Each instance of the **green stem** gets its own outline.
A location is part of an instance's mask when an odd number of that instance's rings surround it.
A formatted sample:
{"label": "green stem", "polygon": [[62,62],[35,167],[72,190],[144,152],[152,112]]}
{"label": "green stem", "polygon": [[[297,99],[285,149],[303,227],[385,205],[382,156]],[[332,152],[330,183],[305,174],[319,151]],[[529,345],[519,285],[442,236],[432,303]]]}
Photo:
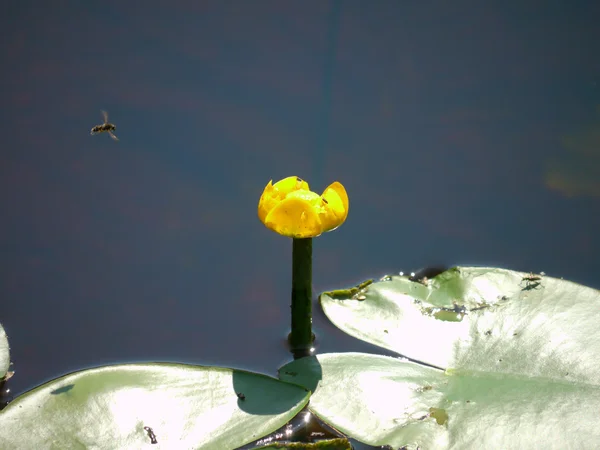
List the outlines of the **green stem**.
{"label": "green stem", "polygon": [[303,239],[293,239],[292,268],[292,292],[291,315],[291,332],[289,336],[289,341],[291,349],[295,357],[303,356],[309,352],[314,338],[312,331],[312,238],[305,238]]}

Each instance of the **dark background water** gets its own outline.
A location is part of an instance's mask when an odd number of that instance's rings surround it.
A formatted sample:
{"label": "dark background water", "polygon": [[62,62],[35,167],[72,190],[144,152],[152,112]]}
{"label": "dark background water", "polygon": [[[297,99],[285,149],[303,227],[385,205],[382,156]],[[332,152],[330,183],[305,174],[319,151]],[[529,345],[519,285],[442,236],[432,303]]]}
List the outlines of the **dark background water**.
{"label": "dark background water", "polygon": [[[1,16],[0,319],[8,333],[16,373],[10,384],[16,393],[65,373],[88,366],[127,361],[173,361],[230,366],[275,375],[277,367],[291,359],[283,343],[289,328],[291,241],[267,230],[256,218],[257,201],[268,180],[300,175],[318,192],[337,179],[347,187],[351,206],[346,224],[314,241],[314,291],[345,287],[369,278],[434,264],[486,265],[540,272],[600,288],[600,57],[600,2],[594,1],[307,1],[108,1],[98,2],[62,1],[12,1],[3,7]],[[320,352],[379,350],[343,335],[314,312]],[[90,127],[102,122],[99,109],[107,109],[121,141],[113,142],[107,135],[89,136]]]}

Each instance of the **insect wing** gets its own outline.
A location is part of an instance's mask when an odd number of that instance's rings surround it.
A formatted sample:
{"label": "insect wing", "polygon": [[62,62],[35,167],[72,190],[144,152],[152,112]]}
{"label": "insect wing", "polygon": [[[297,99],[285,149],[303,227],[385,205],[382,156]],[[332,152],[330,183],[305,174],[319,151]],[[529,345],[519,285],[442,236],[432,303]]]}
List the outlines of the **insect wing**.
{"label": "insect wing", "polygon": [[116,136],[112,131],[108,131],[109,134],[113,140],[117,141],[119,140]]}
{"label": "insect wing", "polygon": [[102,110],[101,112],[103,117],[104,123],[107,123],[108,121],[108,113],[106,111]]}

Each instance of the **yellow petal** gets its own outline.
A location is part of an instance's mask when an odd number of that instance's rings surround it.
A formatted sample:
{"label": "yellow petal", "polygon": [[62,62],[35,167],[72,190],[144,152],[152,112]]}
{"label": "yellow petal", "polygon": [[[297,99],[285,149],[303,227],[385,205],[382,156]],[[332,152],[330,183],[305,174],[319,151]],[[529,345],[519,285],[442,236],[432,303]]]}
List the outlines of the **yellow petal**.
{"label": "yellow petal", "polygon": [[343,185],[338,181],[333,182],[324,191],[322,196],[329,209],[329,214],[327,215],[327,219],[323,224],[324,231],[329,231],[338,227],[346,221],[346,217],[348,217],[348,210],[349,206],[348,195]]}
{"label": "yellow petal", "polygon": [[267,213],[289,194],[298,191],[309,191],[308,183],[300,178],[295,176],[291,176],[279,181],[273,185],[272,180],[267,184],[259,201],[258,210],[259,219],[264,223]]}
{"label": "yellow petal", "polygon": [[327,200],[328,204],[337,211],[347,216],[349,205],[349,200],[345,189],[343,185],[336,181],[326,188],[323,194],[323,198]]}
{"label": "yellow petal", "polygon": [[307,202],[310,206],[314,207],[321,204],[321,197],[317,194],[311,191],[305,190],[300,190],[289,193],[286,198],[294,198],[301,199]]}
{"label": "yellow petal", "polygon": [[276,205],[278,201],[276,197],[276,192],[271,180],[264,189],[263,193],[260,198],[258,206],[258,214],[259,218],[263,223],[269,211]]}
{"label": "yellow petal", "polygon": [[314,208],[305,199],[294,197],[290,197],[282,201],[269,212],[264,223],[270,229],[282,235],[294,238],[300,238],[315,237],[321,234],[322,230],[319,216]]}
{"label": "yellow petal", "polygon": [[296,176],[291,176],[277,182],[273,187],[284,195],[297,190],[304,190],[309,191],[309,186],[307,182]]}

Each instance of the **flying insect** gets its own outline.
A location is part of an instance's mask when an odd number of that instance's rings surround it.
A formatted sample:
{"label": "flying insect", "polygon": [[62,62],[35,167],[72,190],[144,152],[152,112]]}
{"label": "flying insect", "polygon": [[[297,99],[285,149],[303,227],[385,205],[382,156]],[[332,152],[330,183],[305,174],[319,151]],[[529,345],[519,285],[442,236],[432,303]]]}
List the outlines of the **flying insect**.
{"label": "flying insect", "polygon": [[104,124],[94,126],[91,130],[91,135],[94,135],[100,133],[106,132],[110,135],[112,139],[118,141],[118,139],[113,132],[116,130],[116,126],[113,124],[108,122],[108,113],[105,111],[101,111],[104,120]]}

